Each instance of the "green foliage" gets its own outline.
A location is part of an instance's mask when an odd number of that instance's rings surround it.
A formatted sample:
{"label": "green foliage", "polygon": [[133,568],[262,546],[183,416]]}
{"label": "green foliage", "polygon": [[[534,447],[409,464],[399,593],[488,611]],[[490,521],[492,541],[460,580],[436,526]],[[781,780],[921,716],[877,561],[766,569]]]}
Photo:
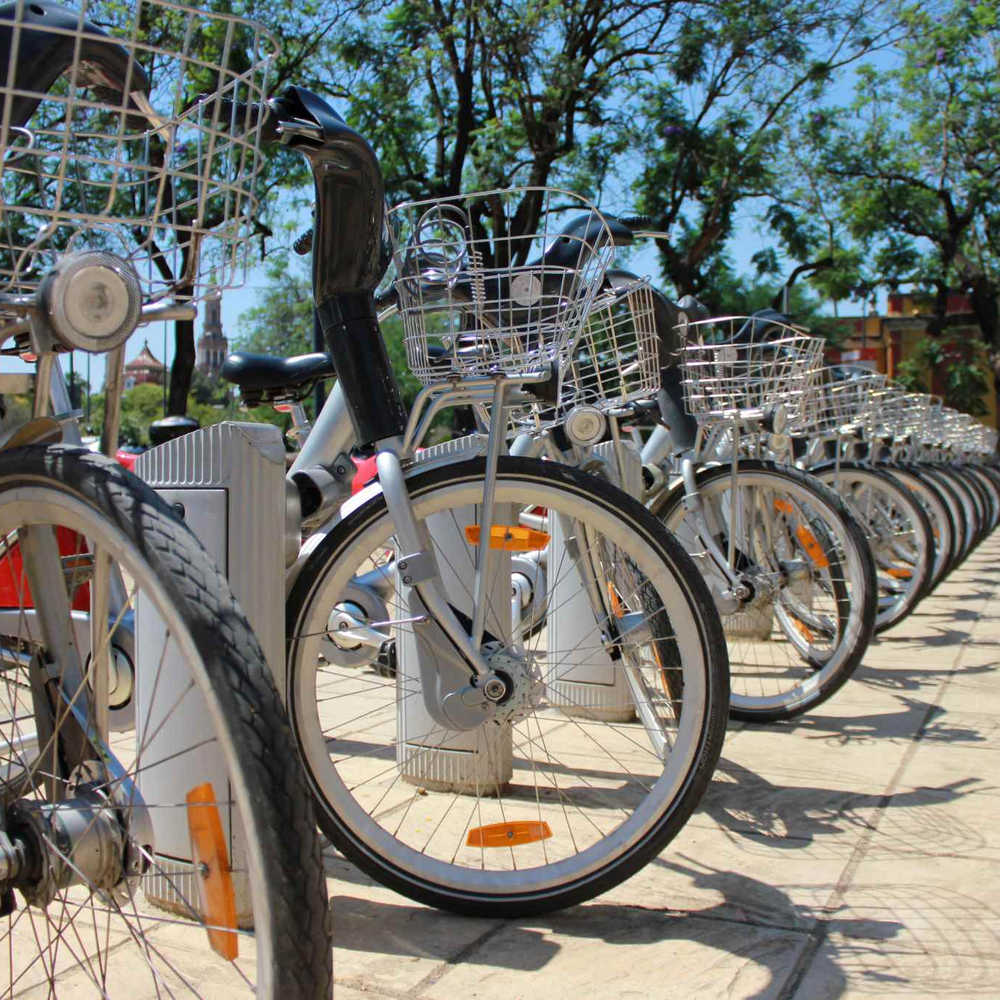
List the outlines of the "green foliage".
{"label": "green foliage", "polygon": [[927,337],[920,342],[914,356],[897,366],[896,377],[904,386],[918,392],[932,392],[936,386],[932,375],[937,374],[943,382],[945,404],[977,417],[989,411],[982,400],[989,387],[985,342],[954,334],[935,338]]}
{"label": "green foliage", "polygon": [[[678,38],[678,57],[670,63],[671,74],[659,74],[653,84],[637,87],[641,171],[635,185],[641,211],[654,216],[658,229],[671,231],[672,238],[659,244],[663,272],[680,294],[711,295],[718,262],[736,228],[741,205],[784,188],[784,137],[794,120],[814,107],[839,72],[871,51],[891,43],[898,29],[886,5],[832,2],[782,2],[765,0],[750,5],[726,3],[685,8],[687,17]],[[771,211],[771,225],[783,236],[785,248],[796,260],[805,261],[823,233],[821,223],[778,202]],[[775,252],[763,251],[753,260],[759,276],[776,274],[780,265]]]}
{"label": "green foliage", "polygon": [[852,105],[801,114],[785,145],[787,163],[768,222],[785,248],[796,260],[832,250],[842,262],[837,275],[817,275],[816,284],[835,279],[830,295],[850,289],[863,294],[880,285],[892,289],[904,286],[932,293],[935,314],[944,318],[950,292],[967,292],[986,340],[996,346],[1000,332],[997,299],[1000,286],[1000,148],[996,141],[996,123],[1000,117],[1000,27],[995,0],[951,0],[939,5],[916,5],[905,11],[899,62],[886,70],[867,65],[857,75],[856,95]]}
{"label": "green foliage", "polygon": [[[228,420],[243,422],[270,422],[286,432],[290,422],[287,415],[278,413],[270,407],[258,407],[252,410],[241,409],[222,384],[217,384],[211,392],[192,392],[188,398],[187,415],[197,419],[202,427]],[[163,416],[163,387],[150,383],[142,383],[123,393],[120,424],[119,443],[136,446],[150,446],[149,425]],[[103,393],[91,396],[91,420],[83,429],[85,433],[99,435],[103,424],[104,404]],[[202,390],[208,384],[202,375]]]}
{"label": "green foliage", "polygon": [[268,283],[258,300],[258,304],[240,315],[234,346],[239,350],[287,357],[310,353],[313,348],[313,321],[314,307],[309,274],[304,264],[292,263],[288,254],[280,254],[271,259],[266,272]]}

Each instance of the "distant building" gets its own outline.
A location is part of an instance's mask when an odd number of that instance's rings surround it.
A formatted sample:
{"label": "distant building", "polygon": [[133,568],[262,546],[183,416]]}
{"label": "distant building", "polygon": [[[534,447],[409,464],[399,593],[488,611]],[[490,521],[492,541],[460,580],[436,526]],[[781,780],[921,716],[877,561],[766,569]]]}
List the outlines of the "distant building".
{"label": "distant building", "polygon": [[142,350],[134,360],[124,365],[124,388],[128,390],[139,384],[148,383],[162,386],[165,382],[166,368],[151,352],[147,341],[144,345]]}
{"label": "distant building", "polygon": [[211,379],[217,378],[222,365],[228,354],[228,343],[223,333],[221,318],[221,291],[214,291],[204,301],[205,317],[202,335],[197,344],[197,354],[196,365],[197,369]]}
{"label": "distant building", "polygon": [[[894,378],[900,363],[916,356],[923,338],[929,336],[928,329],[933,316],[931,298],[916,294],[893,293],[888,296],[888,308],[885,317],[874,312],[866,316],[840,318],[840,324],[846,336],[840,348],[827,350],[827,361],[860,364]],[[967,354],[972,348],[969,342],[982,337],[972,312],[971,303],[966,295],[950,294],[946,303],[947,333],[952,355]],[[976,419],[991,427],[997,427],[997,401],[991,364],[986,364],[987,389],[982,399],[988,413]],[[936,395],[945,396],[947,384],[947,363],[942,368],[926,372],[927,384]]]}

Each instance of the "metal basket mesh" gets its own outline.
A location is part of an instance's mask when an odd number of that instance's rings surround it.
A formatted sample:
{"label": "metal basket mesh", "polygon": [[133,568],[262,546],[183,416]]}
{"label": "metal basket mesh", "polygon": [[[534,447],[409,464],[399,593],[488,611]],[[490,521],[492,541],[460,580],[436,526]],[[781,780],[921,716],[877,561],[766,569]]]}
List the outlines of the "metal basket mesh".
{"label": "metal basket mesh", "polygon": [[646,278],[602,295],[588,314],[582,332],[573,348],[562,382],[560,405],[564,408],[579,404],[589,404],[604,409],[614,408],[630,401],[654,396],[658,390],[660,376],[652,290]]}
{"label": "metal basket mesh", "polygon": [[918,440],[924,437],[929,427],[932,414],[931,397],[925,394],[909,392],[896,383],[888,382],[885,390],[873,395],[873,403],[871,416],[871,433],[879,435],[900,438],[911,437]]}
{"label": "metal basket mesh", "polygon": [[700,422],[759,414],[764,408],[779,402],[786,406],[791,422],[800,421],[802,409],[822,367],[823,339],[807,336],[800,330],[783,324],[744,317],[728,317],[683,324],[677,328],[681,341],[681,363],[686,411]]}
{"label": "metal basket mesh", "polygon": [[864,425],[873,393],[883,389],[886,383],[885,376],[871,372],[848,373],[835,369],[823,369],[811,390],[805,395],[801,409],[789,426],[790,433],[801,436],[824,435],[846,433]]}
{"label": "metal basket mesh", "polygon": [[540,403],[515,407],[510,411],[511,433],[527,430],[537,432],[560,424],[574,406],[585,405],[606,411],[620,407],[631,401],[654,398],[659,388],[660,368],[652,289],[647,277],[603,293],[598,297],[571,352],[561,377],[558,406]]}
{"label": "metal basket mesh", "polygon": [[614,251],[610,231],[598,210],[578,196],[555,188],[516,188],[399,205],[388,214],[394,242],[395,281],[409,366],[417,378],[428,384],[449,376],[522,375],[546,369],[552,362],[563,368],[594,303]]}
{"label": "metal basket mesh", "polygon": [[[4,153],[0,171],[0,292],[31,293],[61,254],[74,249],[103,249],[133,261],[148,300],[171,295],[194,298],[210,287],[228,287],[242,282],[255,209],[254,185],[259,166],[258,127],[247,105],[264,100],[268,69],[278,46],[262,27],[231,15],[209,13],[161,0],[136,0],[127,4],[99,4],[85,0],[62,20],[38,18],[39,4],[10,4],[0,18],[0,31],[10,42],[10,58],[5,74],[0,74],[0,145]],[[43,34],[46,44],[68,39],[62,49],[76,55],[46,92],[39,89],[23,55]],[[104,34],[94,34],[88,22],[99,23]],[[108,72],[107,63],[121,68],[120,76]]]}

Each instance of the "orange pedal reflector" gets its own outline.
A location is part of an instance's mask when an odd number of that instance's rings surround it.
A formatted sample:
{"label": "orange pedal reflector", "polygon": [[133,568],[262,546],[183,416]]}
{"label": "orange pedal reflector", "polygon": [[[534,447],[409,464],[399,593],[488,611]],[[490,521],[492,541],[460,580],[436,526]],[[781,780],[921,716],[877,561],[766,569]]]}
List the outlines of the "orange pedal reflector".
{"label": "orange pedal reflector", "polygon": [[189,834],[193,852],[193,864],[202,870],[198,882],[202,914],[207,926],[210,947],[225,960],[232,961],[238,957],[238,938],[236,932],[236,904],[224,834],[212,784],[204,783],[190,790],[187,796]]}
{"label": "orange pedal reflector", "polygon": [[793,505],[787,501],[779,499],[775,499],[773,502],[774,508],[779,511],[786,514],[791,514],[793,511]]}
{"label": "orange pedal reflector", "polygon": [[829,561],[820,545],[811,531],[803,525],[799,525],[796,529],[796,536],[811,559],[818,568],[825,568],[829,567]]}
{"label": "orange pedal reflector", "polygon": [[912,579],[912,570],[900,567],[893,567],[886,570],[888,575],[896,579]]}
{"label": "orange pedal reflector", "polygon": [[[490,533],[490,549],[513,551],[536,551],[545,548],[551,537],[545,532],[530,528],[520,526],[504,525],[492,525]],[[465,527],[465,534],[467,542],[474,545],[479,545],[481,535],[480,526],[475,525]]]}
{"label": "orange pedal reflector", "polygon": [[552,833],[547,821],[517,821],[516,822],[500,823],[474,828],[469,831],[467,839],[467,846],[485,848],[501,848],[521,845],[551,838]]}

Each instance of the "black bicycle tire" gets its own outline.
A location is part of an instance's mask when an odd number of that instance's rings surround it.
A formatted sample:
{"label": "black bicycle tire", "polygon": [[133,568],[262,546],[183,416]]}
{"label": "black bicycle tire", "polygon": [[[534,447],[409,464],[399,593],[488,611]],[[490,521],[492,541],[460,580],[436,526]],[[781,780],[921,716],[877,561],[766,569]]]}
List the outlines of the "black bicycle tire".
{"label": "black bicycle tire", "polygon": [[[921,486],[936,497],[945,516],[950,540],[945,558],[939,571],[933,575],[929,593],[933,591],[941,581],[947,577],[956,561],[961,543],[961,526],[956,520],[954,511],[939,483],[921,474],[921,467],[913,465],[906,464],[897,466],[893,465],[886,466],[892,473],[912,476]],[[940,540],[936,538],[934,545],[938,546]]]}
{"label": "black bicycle tire", "polygon": [[[930,519],[919,502],[911,500],[906,486],[893,476],[891,467],[887,466],[874,467],[861,463],[845,462],[838,467],[846,472],[856,472],[870,475],[888,489],[897,493],[909,507],[911,511],[919,522],[927,542],[924,564],[921,568],[921,577],[911,599],[903,608],[901,613],[892,620],[876,624],[876,635],[880,635],[894,627],[907,618],[930,591],[932,586],[934,563],[936,551]],[[829,472],[835,465],[825,464],[811,471],[815,473]]]}
{"label": "black bicycle tire", "polygon": [[310,798],[301,772],[284,708],[259,645],[226,580],[190,530],[152,489],[118,463],[83,449],[59,445],[16,448],[0,454],[0,504],[5,491],[26,484],[58,490],[85,502],[123,534],[158,577],[201,652],[211,690],[231,728],[259,820],[258,832],[267,861],[265,907],[271,915],[269,932],[280,960],[272,963],[273,1000],[318,1000],[332,995],[332,956],[325,876]]}

